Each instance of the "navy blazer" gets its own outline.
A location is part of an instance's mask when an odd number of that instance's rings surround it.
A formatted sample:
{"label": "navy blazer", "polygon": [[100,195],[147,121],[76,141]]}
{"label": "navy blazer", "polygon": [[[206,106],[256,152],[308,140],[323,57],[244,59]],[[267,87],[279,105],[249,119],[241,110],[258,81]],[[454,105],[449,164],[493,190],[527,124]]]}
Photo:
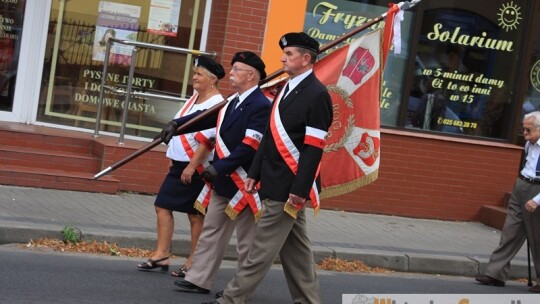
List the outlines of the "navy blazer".
{"label": "navy blazer", "polygon": [[[323,153],[323,149],[310,145],[304,144],[306,127],[311,127],[327,131],[332,123],[333,113],[331,99],[324,85],[311,73],[294,88],[279,105],[279,111],[282,123],[287,133],[300,153],[297,174],[295,175],[285,162],[277,149],[269,126],[266,130],[250,170],[248,176],[260,182],[259,194],[261,199],[268,198],[273,200],[285,202],[291,193],[309,200],[309,194]],[[317,178],[318,188],[320,192],[320,179]]]}
{"label": "navy blazer", "polygon": [[[231,198],[235,195],[238,189],[230,177],[229,174],[241,166],[247,173],[249,170],[256,151],[253,147],[243,142],[247,130],[251,129],[263,134],[269,119],[271,106],[270,102],[262,92],[260,88],[256,88],[236,109],[228,108],[220,127],[220,135],[223,142],[230,151],[230,156],[221,158],[214,152],[214,159],[212,164],[218,173],[218,177],[213,184],[214,190],[218,195]],[[183,133],[189,133],[215,127],[217,123],[218,113],[211,115],[193,126],[183,131]],[[180,125],[203,112],[199,111],[174,120]]]}

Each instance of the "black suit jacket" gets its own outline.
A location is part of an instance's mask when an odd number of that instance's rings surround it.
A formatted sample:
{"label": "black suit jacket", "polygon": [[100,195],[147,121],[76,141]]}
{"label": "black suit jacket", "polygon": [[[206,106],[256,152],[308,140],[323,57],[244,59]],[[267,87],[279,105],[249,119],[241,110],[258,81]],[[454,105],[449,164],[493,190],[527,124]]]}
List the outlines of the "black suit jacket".
{"label": "black suit jacket", "polygon": [[295,176],[278,151],[269,126],[267,128],[248,174],[250,178],[261,181],[259,193],[261,199],[268,198],[278,201],[286,201],[291,193],[307,199],[309,195],[323,152],[321,148],[310,145],[304,144],[307,126],[328,131],[332,121],[332,106],[331,99],[324,85],[311,73],[294,88],[280,104],[279,111],[284,128],[300,153],[297,173]]}

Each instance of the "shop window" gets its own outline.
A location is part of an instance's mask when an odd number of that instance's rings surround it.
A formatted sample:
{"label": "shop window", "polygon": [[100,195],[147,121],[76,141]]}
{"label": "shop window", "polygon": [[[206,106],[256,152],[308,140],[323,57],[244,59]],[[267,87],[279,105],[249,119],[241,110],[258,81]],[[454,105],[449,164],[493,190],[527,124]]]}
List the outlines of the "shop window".
{"label": "shop window", "polygon": [[[60,0],[52,2],[38,114],[39,121],[91,129],[95,127],[106,42],[109,37],[147,43],[200,50],[207,0],[125,0],[105,1],[97,0],[75,1]],[[187,55],[144,48],[139,48],[136,55],[133,89],[137,91],[187,98],[191,91],[191,57]],[[135,97],[130,98],[126,134],[147,137],[152,137],[179,109],[182,102],[159,98]],[[122,89],[126,89],[133,47],[115,42],[111,48],[106,85]],[[104,131],[119,132],[125,95],[105,90],[100,125]]]}
{"label": "shop window", "polygon": [[22,31],[26,1],[24,0],[11,0],[9,1],[0,1],[0,111],[12,111],[16,77],[17,73]]}
{"label": "shop window", "polygon": [[[402,39],[401,54],[395,55],[391,49],[387,59],[383,77],[380,105],[381,125],[386,126],[456,135],[481,137],[493,139],[508,139],[516,109],[520,110],[521,101],[516,100],[516,90],[522,51],[524,46],[523,35],[529,23],[529,1],[493,1],[488,5],[480,1],[458,0],[442,0],[438,1],[424,1],[410,11],[405,11],[401,29]],[[324,44],[380,15],[388,10],[389,1],[342,0],[324,1],[308,0],[305,18],[304,31]],[[523,110],[540,108],[540,65],[536,50],[531,67],[531,82]],[[383,27],[385,22],[381,22],[371,28]]]}
{"label": "shop window", "polygon": [[526,9],[526,1],[493,1],[488,5],[475,1],[438,1],[425,3],[421,17],[419,15],[420,30],[417,52],[413,54],[415,61],[415,69],[409,72],[412,85],[406,107],[407,111],[405,127],[454,134],[500,139],[506,139],[517,103],[514,97],[514,90],[519,72],[519,57],[522,47],[523,31],[527,26],[524,13]]}
{"label": "shop window", "polygon": [[[529,63],[528,76],[528,84],[522,108],[522,116],[533,111],[540,111],[540,40],[536,38],[532,53]],[[540,33],[540,22],[538,22],[536,26],[536,33]]]}

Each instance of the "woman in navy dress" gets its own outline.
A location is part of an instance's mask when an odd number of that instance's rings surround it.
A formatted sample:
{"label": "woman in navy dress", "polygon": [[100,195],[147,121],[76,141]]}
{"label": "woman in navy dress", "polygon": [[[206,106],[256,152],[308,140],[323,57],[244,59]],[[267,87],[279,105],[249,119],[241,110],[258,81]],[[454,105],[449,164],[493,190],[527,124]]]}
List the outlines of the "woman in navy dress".
{"label": "woman in navy dress", "polygon": [[[191,253],[194,252],[196,244],[202,229],[204,218],[203,214],[194,208],[194,203],[205,184],[199,174],[210,164],[213,148],[213,141],[215,137],[215,127],[210,129],[182,135],[174,137],[168,144],[167,157],[171,159],[172,164],[156,198],[155,207],[157,218],[157,247],[152,256],[147,261],[137,265],[138,269],[145,270],[160,268],[164,271],[168,271],[170,250],[174,228],[174,222],[173,211],[187,213],[190,222],[191,236]],[[193,74],[192,78],[194,94],[183,106],[174,117],[176,119],[201,110],[207,109],[222,101],[223,97],[217,89],[218,81],[223,78],[225,74],[222,66],[211,58],[206,56],[200,56],[194,60]],[[177,271],[170,273],[174,276],[183,276],[190,267],[191,254],[182,267]]]}

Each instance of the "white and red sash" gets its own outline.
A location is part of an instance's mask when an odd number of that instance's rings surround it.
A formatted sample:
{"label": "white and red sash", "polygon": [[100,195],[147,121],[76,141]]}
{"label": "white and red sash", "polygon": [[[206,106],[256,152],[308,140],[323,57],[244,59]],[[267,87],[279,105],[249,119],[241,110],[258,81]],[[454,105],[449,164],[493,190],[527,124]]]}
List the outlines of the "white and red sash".
{"label": "white and red sash", "polygon": [[[185,133],[178,136],[185,151],[189,158],[192,159],[198,146],[198,144],[194,137],[188,138]],[[178,118],[182,117],[187,111],[187,110],[191,108],[197,99],[199,93],[197,93],[192,96],[180,111]],[[199,165],[196,169],[198,173],[202,173],[204,171],[204,167],[208,166],[209,162],[205,161],[204,163]]]}
{"label": "white and red sash", "polygon": [[[262,206],[260,198],[257,193],[253,194],[246,192],[245,187],[245,181],[247,178],[247,174],[243,168],[240,166],[229,175],[239,190],[236,193],[229,202],[224,212],[233,220],[248,204],[254,215],[255,221],[257,222],[261,215]],[[218,121],[216,129],[216,141],[215,146],[216,152],[220,159],[230,156],[230,152],[224,143],[220,135],[220,128],[230,103],[228,103],[225,107],[221,109],[218,115]],[[246,138],[242,141],[256,149],[260,141],[257,137],[253,137],[249,135],[254,130],[246,130]],[[208,194],[210,193],[210,187],[207,183],[197,199],[197,203],[202,202],[200,203],[205,209],[208,204],[204,205],[201,200]]]}
{"label": "white and red sash", "polygon": [[[190,160],[194,157],[195,153],[199,143],[195,139],[194,137],[189,137],[184,134],[178,135],[178,137],[184,149]],[[210,198],[210,193],[208,192],[203,196],[199,195],[197,202],[200,196],[201,203],[195,203],[194,208],[195,208],[202,213],[205,214],[207,208],[202,206],[208,205]],[[198,97],[198,93],[196,93],[187,101],[179,112],[178,118],[182,117],[194,104]],[[197,172],[200,174],[204,171],[204,167],[209,166],[209,162],[206,160],[196,168]]]}
{"label": "white and red sash", "polygon": [[[279,112],[279,104],[282,98],[283,90],[276,99],[271,113],[270,122],[270,128],[278,151],[292,172],[296,175],[298,170],[298,164],[300,153],[287,133],[282,123]],[[319,175],[320,165],[319,165],[310,192],[310,199],[316,215],[320,208],[319,192],[315,181],[317,176]],[[285,211],[295,218],[298,212],[303,207],[289,203],[285,204],[285,205]],[[312,144],[309,142],[314,141],[312,137],[320,137],[314,132],[307,132],[310,130],[306,130],[306,137],[304,141],[307,144]],[[323,139],[326,134],[322,134]]]}

